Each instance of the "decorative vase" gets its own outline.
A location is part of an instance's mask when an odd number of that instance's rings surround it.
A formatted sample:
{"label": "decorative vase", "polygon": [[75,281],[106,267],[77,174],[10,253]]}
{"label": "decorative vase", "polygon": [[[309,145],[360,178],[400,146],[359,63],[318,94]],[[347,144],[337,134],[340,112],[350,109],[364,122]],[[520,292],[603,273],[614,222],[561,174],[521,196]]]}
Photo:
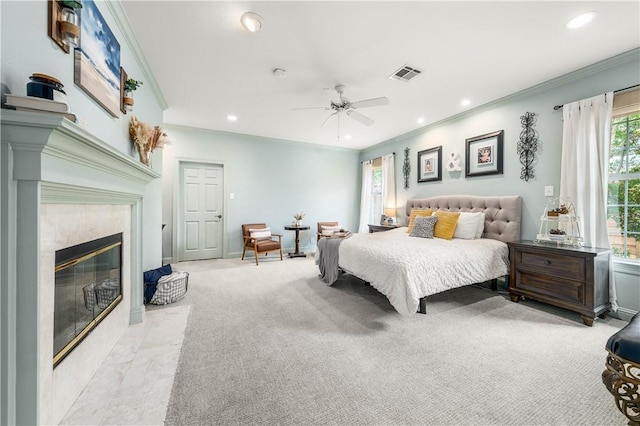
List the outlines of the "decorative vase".
{"label": "decorative vase", "polygon": [[133,109],[134,101],[132,93],[132,91],[130,90],[125,89],[123,96],[123,103],[126,111],[132,111]]}
{"label": "decorative vase", "polygon": [[300,219],[296,219],[294,223],[296,227],[298,227],[302,226],[302,220]]}
{"label": "decorative vase", "polygon": [[148,166],[149,167],[151,167],[151,156],[152,152],[150,151],[139,151],[140,162]]}

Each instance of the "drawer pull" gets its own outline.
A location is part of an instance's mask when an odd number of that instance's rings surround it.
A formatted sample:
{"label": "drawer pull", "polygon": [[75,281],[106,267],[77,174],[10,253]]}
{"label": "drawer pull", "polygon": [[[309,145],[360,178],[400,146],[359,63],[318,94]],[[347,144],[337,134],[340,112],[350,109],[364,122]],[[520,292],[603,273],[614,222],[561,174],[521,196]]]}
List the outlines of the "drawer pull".
{"label": "drawer pull", "polygon": [[547,259],[547,260],[544,261],[545,266],[546,265],[550,265],[551,263],[551,261]]}

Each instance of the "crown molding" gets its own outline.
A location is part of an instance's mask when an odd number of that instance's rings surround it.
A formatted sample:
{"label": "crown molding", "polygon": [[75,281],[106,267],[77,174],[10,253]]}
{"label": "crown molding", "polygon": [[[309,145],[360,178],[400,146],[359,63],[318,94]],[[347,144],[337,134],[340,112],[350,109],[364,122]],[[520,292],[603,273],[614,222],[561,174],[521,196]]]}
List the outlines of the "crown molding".
{"label": "crown molding", "polygon": [[384,144],[397,142],[423,133],[427,130],[458,121],[482,111],[503,105],[544,92],[569,83],[598,73],[611,68],[633,61],[640,62],[640,48],[636,48],[603,60],[568,73],[517,92],[443,119],[403,134],[394,137],[380,143],[372,147],[365,148],[360,152],[366,152],[372,148],[377,147],[384,146]]}
{"label": "crown molding", "polygon": [[151,89],[162,110],[166,110],[168,106],[167,102],[163,95],[155,77],[137,40],[131,28],[131,25],[123,8],[120,0],[116,1],[108,1],[100,4],[105,4],[115,21],[123,35],[127,44],[132,49],[132,54],[139,66],[143,72],[145,80],[145,84],[152,88]]}

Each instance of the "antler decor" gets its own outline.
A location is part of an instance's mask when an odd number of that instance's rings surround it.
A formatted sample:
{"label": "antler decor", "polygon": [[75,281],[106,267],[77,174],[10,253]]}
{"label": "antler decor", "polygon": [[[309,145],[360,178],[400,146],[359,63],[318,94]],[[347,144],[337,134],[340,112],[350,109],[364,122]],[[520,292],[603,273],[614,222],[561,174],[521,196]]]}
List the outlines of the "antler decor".
{"label": "antler decor", "polygon": [[150,167],[151,165],[151,154],[155,148],[163,148],[166,144],[170,144],[171,141],[167,134],[163,132],[159,126],[152,127],[140,121],[133,115],[130,120],[129,133],[131,138],[135,145],[140,157],[140,161],[144,164]]}

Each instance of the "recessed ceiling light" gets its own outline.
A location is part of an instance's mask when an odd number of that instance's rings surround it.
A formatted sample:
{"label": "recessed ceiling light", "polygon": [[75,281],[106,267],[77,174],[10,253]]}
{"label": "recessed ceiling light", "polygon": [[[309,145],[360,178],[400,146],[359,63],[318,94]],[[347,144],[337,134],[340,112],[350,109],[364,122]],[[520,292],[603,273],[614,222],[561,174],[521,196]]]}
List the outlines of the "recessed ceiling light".
{"label": "recessed ceiling light", "polygon": [[238,117],[234,115],[228,115],[227,118],[228,121],[237,121]]}
{"label": "recessed ceiling light", "polygon": [[420,124],[424,123],[425,119],[424,121],[424,118],[421,117],[417,119],[417,123]]}
{"label": "recessed ceiling light", "polygon": [[348,134],[346,136],[345,134],[345,139],[349,140],[349,138],[350,140],[352,136]]}
{"label": "recessed ceiling light", "polygon": [[254,33],[259,31],[263,25],[263,19],[258,14],[251,12],[245,12],[241,17],[241,22],[244,27],[249,31]]}
{"label": "recessed ceiling light", "polygon": [[593,20],[597,13],[593,11],[583,13],[578,15],[571,19],[566,23],[566,28],[573,29],[581,27],[585,25]]}
{"label": "recessed ceiling light", "polygon": [[461,101],[461,105],[464,106],[469,106],[471,102],[469,99],[464,99]]}

